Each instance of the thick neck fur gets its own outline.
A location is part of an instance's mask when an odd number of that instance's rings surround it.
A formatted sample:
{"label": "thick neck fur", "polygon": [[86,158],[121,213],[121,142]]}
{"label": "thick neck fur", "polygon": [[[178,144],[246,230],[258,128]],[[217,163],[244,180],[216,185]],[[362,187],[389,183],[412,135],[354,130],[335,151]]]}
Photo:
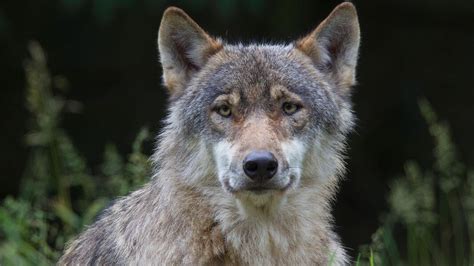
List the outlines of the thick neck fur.
{"label": "thick neck fur", "polygon": [[[219,229],[225,242],[220,259],[229,264],[262,265],[287,264],[328,264],[328,256],[337,265],[344,264],[345,258],[344,250],[338,242],[337,236],[332,233],[330,205],[337,186],[337,176],[342,164],[339,159],[329,164],[334,164],[330,169],[320,170],[315,174],[324,176],[303,176],[298,188],[288,192],[284,198],[270,200],[271,204],[260,207],[250,205],[236,198],[222,188],[216,175],[214,163],[209,150],[202,141],[195,139],[181,139],[177,135],[165,134],[153,159],[158,166],[156,172],[153,185],[168,183],[170,187],[186,188],[180,191],[186,193],[191,190],[198,194],[200,198],[200,205],[204,204],[209,207],[203,215],[212,218]],[[324,158],[308,158],[308,160],[321,160],[309,163],[315,167],[328,162],[323,162]],[[169,124],[167,129],[176,132],[176,128]],[[195,204],[189,201],[184,204]],[[169,158],[161,161],[160,158]],[[182,199],[178,195],[177,200]],[[334,158],[325,158],[330,160]]]}
{"label": "thick neck fur", "polygon": [[325,204],[320,204],[316,195],[309,188],[288,196],[281,202],[273,202],[273,206],[258,207],[246,205],[217,191],[210,193],[214,194],[209,197],[214,206],[215,216],[218,223],[226,240],[226,249],[229,261],[254,265],[265,265],[286,264],[290,262],[302,262],[300,258],[310,258],[320,252],[322,253],[314,258],[312,262],[322,262],[330,250],[330,243],[331,236],[325,234],[331,231],[329,210]]}

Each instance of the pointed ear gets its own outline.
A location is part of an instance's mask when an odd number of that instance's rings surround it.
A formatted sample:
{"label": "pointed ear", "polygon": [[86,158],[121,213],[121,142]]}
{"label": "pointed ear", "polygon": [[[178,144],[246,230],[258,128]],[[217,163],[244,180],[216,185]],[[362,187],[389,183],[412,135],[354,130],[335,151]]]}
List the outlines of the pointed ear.
{"label": "pointed ear", "polygon": [[296,43],[296,47],[311,58],[318,69],[329,76],[341,90],[348,91],[351,86],[355,85],[356,68],[360,38],[360,32],[358,19],[356,10],[353,4],[346,2],[336,7],[328,17],[311,33]]}
{"label": "pointed ear", "polygon": [[182,93],[192,75],[202,68],[207,61],[209,57],[218,52],[222,47],[222,43],[218,40],[212,38],[201,28],[181,9],[174,7],[170,7],[164,12],[158,35],[158,44],[161,62],[163,70],[163,78],[164,84],[169,90],[173,97],[178,96]]}

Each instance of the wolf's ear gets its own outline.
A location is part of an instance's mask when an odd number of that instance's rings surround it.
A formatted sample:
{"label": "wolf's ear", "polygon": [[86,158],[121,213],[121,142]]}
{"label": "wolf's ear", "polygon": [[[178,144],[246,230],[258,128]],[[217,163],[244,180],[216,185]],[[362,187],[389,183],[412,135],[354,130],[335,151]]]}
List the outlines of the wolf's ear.
{"label": "wolf's ear", "polygon": [[163,70],[163,78],[164,84],[169,90],[172,96],[179,96],[183,91],[187,83],[194,73],[204,66],[210,56],[219,51],[222,47],[222,43],[218,40],[212,38],[201,28],[181,9],[174,7],[170,7],[164,11],[158,35],[158,44],[161,62]]}
{"label": "wolf's ear", "polygon": [[317,68],[330,77],[340,89],[347,91],[355,84],[356,68],[360,38],[360,32],[358,19],[356,10],[353,4],[346,2],[336,7],[328,17],[311,33],[297,42],[296,47],[309,56],[313,61]]}

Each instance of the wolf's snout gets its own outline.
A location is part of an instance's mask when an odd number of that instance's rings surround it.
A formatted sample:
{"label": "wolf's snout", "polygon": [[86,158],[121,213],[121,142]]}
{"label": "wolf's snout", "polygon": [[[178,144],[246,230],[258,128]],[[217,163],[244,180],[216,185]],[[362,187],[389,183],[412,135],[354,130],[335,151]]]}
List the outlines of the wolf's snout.
{"label": "wolf's snout", "polygon": [[274,176],[278,169],[278,162],[274,155],[270,152],[266,151],[253,151],[246,156],[243,162],[243,168],[246,175],[251,179],[257,182],[264,182],[270,179]]}

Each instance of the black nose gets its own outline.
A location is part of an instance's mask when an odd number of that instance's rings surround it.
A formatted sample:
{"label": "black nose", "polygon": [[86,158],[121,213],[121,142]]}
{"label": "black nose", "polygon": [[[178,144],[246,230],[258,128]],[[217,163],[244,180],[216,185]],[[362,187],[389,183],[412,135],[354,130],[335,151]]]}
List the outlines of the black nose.
{"label": "black nose", "polygon": [[264,182],[270,179],[274,176],[277,171],[278,167],[278,162],[272,153],[265,151],[253,151],[246,156],[243,162],[243,168],[246,175],[253,180],[259,182]]}

